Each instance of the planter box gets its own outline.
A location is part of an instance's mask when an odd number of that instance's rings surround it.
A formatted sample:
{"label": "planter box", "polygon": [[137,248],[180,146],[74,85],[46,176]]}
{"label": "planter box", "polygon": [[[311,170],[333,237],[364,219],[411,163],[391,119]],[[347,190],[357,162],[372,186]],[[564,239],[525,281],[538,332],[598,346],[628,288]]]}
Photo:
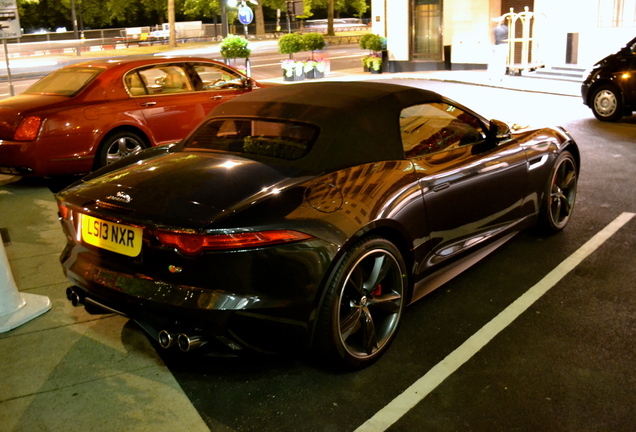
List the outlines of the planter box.
{"label": "planter box", "polygon": [[309,79],[313,79],[324,78],[324,72],[321,72],[316,69],[309,70],[311,71],[306,72],[306,78]]}
{"label": "planter box", "polygon": [[302,81],[305,79],[305,75],[304,72],[299,75],[296,73],[295,73],[291,76],[287,76],[283,71],[283,75],[284,81]]}

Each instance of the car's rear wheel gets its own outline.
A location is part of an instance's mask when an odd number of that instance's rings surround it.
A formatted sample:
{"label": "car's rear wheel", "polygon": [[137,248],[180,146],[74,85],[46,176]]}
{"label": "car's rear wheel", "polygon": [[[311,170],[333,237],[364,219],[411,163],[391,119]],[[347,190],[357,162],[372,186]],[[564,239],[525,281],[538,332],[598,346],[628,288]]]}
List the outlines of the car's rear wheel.
{"label": "car's rear wheel", "polygon": [[404,305],[407,286],[407,270],[399,250],[388,240],[378,237],[370,237],[359,241],[340,260],[334,274],[328,284],[319,312],[314,346],[333,363],[340,367],[361,369],[376,360],[385,352],[396,334]]}
{"label": "car's rear wheel", "polygon": [[591,108],[596,118],[603,121],[617,121],[622,117],[623,113],[622,101],[620,93],[614,85],[604,85],[595,90],[593,94]]}
{"label": "car's rear wheel", "polygon": [[128,131],[122,131],[108,135],[102,142],[99,147],[95,160],[94,169],[100,168],[114,162],[118,161],[127,156],[138,153],[148,147],[145,140],[135,133]]}
{"label": "car's rear wheel", "polygon": [[550,233],[554,233],[563,229],[568,223],[574,207],[576,197],[578,176],[576,162],[571,153],[564,151],[557,159],[552,169],[543,199],[540,215],[540,228],[545,232]]}

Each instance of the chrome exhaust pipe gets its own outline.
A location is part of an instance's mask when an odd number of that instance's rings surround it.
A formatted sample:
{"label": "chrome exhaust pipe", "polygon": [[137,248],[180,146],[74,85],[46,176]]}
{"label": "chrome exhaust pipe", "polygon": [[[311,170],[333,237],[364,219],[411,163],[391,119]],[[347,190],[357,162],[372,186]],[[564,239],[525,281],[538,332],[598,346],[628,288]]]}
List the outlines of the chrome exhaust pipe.
{"label": "chrome exhaust pipe", "polygon": [[72,287],[68,287],[66,290],[66,295],[67,299],[71,302],[74,307],[76,307],[80,305],[80,298],[79,296]]}
{"label": "chrome exhaust pipe", "polygon": [[185,334],[180,334],[177,339],[177,343],[180,350],[184,352],[187,352],[197,348],[207,343],[206,339],[199,335],[189,336]]}
{"label": "chrome exhaust pipe", "polygon": [[158,335],[158,341],[161,347],[165,349],[169,348],[173,345],[176,340],[175,335],[172,334],[165,330],[161,330]]}

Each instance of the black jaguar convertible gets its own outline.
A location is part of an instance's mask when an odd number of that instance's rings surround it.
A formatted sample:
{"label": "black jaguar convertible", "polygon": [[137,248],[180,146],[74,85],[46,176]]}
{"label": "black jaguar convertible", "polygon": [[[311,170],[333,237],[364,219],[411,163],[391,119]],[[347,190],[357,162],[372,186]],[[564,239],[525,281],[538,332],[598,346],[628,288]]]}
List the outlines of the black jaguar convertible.
{"label": "black jaguar convertible", "polygon": [[204,345],[215,350],[270,352],[307,347],[339,365],[358,368],[373,362],[386,351],[398,328],[403,309],[485,256],[520,230],[537,225],[549,234],[565,228],[573,212],[580,161],[579,149],[570,135],[561,128],[511,129],[500,121],[485,119],[469,109],[436,93],[400,85],[364,82],[322,82],[267,88],[234,99],[215,108],[203,123],[178,144],[153,148],[102,168],[57,194],[60,218],[68,241],[60,259],[71,286],[67,291],[68,298],[91,313],[119,312],[137,321],[163,348],[178,347],[185,352]]}

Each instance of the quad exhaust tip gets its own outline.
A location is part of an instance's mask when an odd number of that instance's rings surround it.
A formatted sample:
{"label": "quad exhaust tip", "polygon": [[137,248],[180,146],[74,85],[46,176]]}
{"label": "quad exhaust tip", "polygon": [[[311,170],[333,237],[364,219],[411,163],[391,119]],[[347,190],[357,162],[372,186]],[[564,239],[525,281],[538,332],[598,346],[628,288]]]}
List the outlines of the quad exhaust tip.
{"label": "quad exhaust tip", "polygon": [[190,336],[183,333],[178,335],[171,333],[166,330],[161,330],[158,335],[158,341],[160,346],[165,349],[169,349],[176,344],[181,351],[188,352],[193,350],[207,343],[207,341],[204,337],[197,335]]}
{"label": "quad exhaust tip", "polygon": [[174,343],[176,339],[174,335],[165,330],[161,330],[159,333],[158,337],[158,341],[161,347],[165,349],[167,349],[171,347]]}
{"label": "quad exhaust tip", "polygon": [[79,296],[72,287],[68,287],[66,290],[66,296],[67,298],[72,304],[75,307],[79,306],[81,301]]}
{"label": "quad exhaust tip", "polygon": [[199,335],[189,336],[185,334],[180,334],[177,339],[177,343],[180,350],[184,352],[188,352],[197,348],[203,345],[207,342],[203,337]]}

